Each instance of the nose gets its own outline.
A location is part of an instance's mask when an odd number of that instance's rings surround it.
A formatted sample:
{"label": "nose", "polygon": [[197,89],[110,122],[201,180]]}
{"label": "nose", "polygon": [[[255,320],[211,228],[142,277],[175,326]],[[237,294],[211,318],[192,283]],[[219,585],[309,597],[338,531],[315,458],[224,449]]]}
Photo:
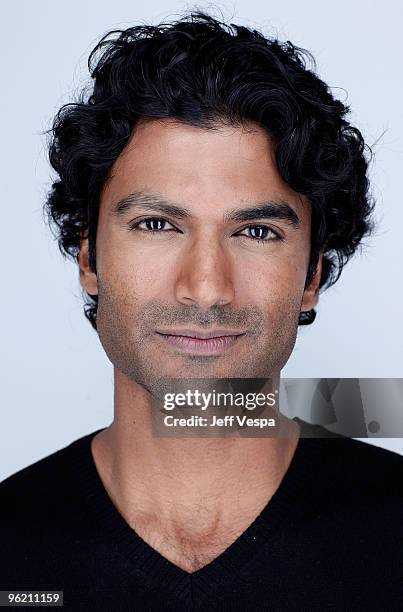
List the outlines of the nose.
{"label": "nose", "polygon": [[179,268],[175,283],[175,297],[180,303],[196,305],[202,309],[208,309],[215,305],[226,305],[234,299],[234,286],[230,254],[226,252],[221,243],[210,235],[196,239],[181,252]]}

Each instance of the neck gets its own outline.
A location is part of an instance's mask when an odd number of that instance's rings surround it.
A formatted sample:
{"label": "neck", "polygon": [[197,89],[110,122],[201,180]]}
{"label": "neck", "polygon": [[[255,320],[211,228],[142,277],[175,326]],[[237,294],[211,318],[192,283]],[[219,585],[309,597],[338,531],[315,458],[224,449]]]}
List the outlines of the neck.
{"label": "neck", "polygon": [[95,436],[92,443],[92,451],[99,474],[112,500],[128,523],[139,532],[142,524],[153,525],[163,533],[176,537],[180,534],[191,534],[193,540],[217,535],[232,526],[234,533],[241,533],[260,512],[274,494],[290,464],[298,442],[298,426],[287,419],[289,430],[287,437],[264,437],[246,438],[232,437],[210,438],[174,438],[152,437],[151,395],[115,368],[114,420],[110,426]]}

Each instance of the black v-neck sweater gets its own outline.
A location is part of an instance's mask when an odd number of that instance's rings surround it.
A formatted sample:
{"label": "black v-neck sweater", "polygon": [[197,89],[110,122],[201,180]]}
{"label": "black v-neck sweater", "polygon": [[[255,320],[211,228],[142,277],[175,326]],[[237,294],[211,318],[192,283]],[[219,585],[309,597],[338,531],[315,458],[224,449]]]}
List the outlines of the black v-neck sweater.
{"label": "black v-neck sweater", "polygon": [[206,566],[190,574],[170,562],[138,536],[125,521],[111,501],[98,474],[89,444],[98,429],[0,482],[0,590],[63,590],[64,609],[93,611],[192,610],[220,611],[287,610],[403,610],[403,543],[402,510],[403,457],[387,450],[339,436],[332,438],[300,438],[291,463],[278,489],[260,514],[231,546]]}

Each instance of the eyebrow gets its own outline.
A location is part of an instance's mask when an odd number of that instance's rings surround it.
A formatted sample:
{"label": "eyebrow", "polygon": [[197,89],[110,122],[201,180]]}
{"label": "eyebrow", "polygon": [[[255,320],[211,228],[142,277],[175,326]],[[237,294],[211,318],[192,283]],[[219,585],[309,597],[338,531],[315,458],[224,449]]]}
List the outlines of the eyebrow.
{"label": "eyebrow", "polygon": [[[137,208],[146,208],[155,211],[164,213],[179,219],[186,219],[190,220],[194,218],[193,213],[187,208],[180,206],[173,202],[167,199],[154,194],[140,191],[135,191],[122,198],[115,204],[111,210],[111,214],[118,218],[123,217],[127,212]],[[300,220],[297,214],[291,206],[285,201],[281,199],[277,201],[268,200],[268,201],[254,203],[251,207],[241,208],[234,208],[228,211],[223,214],[223,222],[240,222],[258,219],[279,219],[288,222],[293,228],[297,229],[300,224]]]}

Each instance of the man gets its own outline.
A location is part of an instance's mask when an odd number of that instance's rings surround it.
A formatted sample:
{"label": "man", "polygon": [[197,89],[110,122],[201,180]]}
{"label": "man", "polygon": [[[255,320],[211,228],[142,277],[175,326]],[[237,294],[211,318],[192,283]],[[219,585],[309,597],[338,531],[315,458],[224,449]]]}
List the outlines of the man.
{"label": "man", "polygon": [[340,436],[307,439],[308,424],[290,419],[286,436],[166,437],[152,435],[152,403],[162,378],[183,379],[270,378],[276,385],[295,344],[298,324],[313,323],[319,290],[333,283],[371,225],[366,160],[362,135],[346,121],[347,110],[305,65],[303,51],[240,26],[228,26],[199,11],[175,23],[134,27],[105,37],[90,56],[94,88],[89,98],[61,108],[54,124],[49,158],[58,175],[46,204],[63,252],[78,259],[81,285],[88,297],[85,311],[114,367],[114,420],[110,426],[91,433],[3,481],[0,487],[1,517],[0,589],[62,591],[67,609],[124,610],[401,609],[401,480],[403,459],[397,454]]}

